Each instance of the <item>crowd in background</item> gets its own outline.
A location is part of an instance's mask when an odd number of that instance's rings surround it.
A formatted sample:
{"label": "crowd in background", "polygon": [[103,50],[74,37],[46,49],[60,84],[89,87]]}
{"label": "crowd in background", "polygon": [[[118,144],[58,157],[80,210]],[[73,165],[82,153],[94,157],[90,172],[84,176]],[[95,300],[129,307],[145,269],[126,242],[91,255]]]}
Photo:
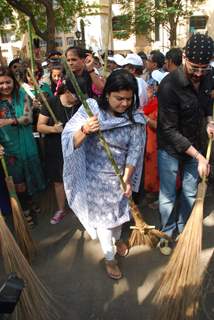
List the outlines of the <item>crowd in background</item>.
{"label": "crowd in background", "polygon": [[[194,201],[196,186],[198,175],[194,174],[194,178],[190,183],[194,192],[187,190],[182,201],[184,207],[177,221],[171,217],[176,195],[184,186],[184,179],[186,174],[185,186],[189,183],[188,178],[194,164],[198,169],[199,175],[208,174],[207,163],[203,155],[206,147],[207,136],[204,128],[203,143],[199,145],[199,137],[195,135],[198,127],[204,127],[200,115],[196,116],[196,110],[204,111],[204,115],[210,119],[209,124],[213,125],[211,118],[212,113],[211,108],[214,85],[214,74],[212,66],[213,46],[209,37],[199,36],[189,42],[184,51],[179,48],[172,48],[165,55],[158,50],[152,50],[147,56],[144,52],[130,53],[125,56],[118,54],[108,56],[107,71],[113,82],[119,70],[125,70],[121,77],[131,75],[129,84],[135,79],[137,86],[137,92],[131,87],[121,89],[117,87],[116,92],[131,90],[137,94],[138,110],[143,116],[145,123],[146,136],[144,156],[140,188],[137,192],[133,192],[133,197],[137,203],[146,198],[150,208],[155,209],[159,207],[163,230],[171,236],[177,222],[177,237],[187,221],[190,204],[185,203],[186,196]],[[39,203],[34,201],[35,196],[41,192],[45,192],[49,184],[53,182],[58,208],[51,218],[50,224],[58,224],[65,216],[66,195],[63,180],[63,157],[61,137],[66,124],[77,113],[81,105],[79,98],[61,62],[62,54],[56,50],[48,53],[47,59],[42,63],[35,61],[34,76],[46,98],[57,120],[56,124],[41,99],[29,72],[30,63],[18,57],[10,62],[8,66],[0,66],[0,154],[4,155],[10,175],[13,177],[18,197],[29,226],[35,226],[34,215],[40,212]],[[69,47],[65,53],[67,61],[75,75],[82,91],[87,97],[100,103],[105,92],[105,99],[111,98],[111,89],[108,94],[106,90],[107,81],[104,72],[104,57],[78,47]],[[0,165],[0,208],[5,215],[10,212],[7,190],[4,181],[4,175]],[[82,128],[82,134],[86,137],[97,130],[90,131],[92,124]],[[168,243],[163,243],[163,254],[168,254],[171,248]],[[195,163],[187,168],[185,166],[191,158]],[[121,117],[122,111],[118,115],[114,109],[114,117]],[[171,169],[173,177],[167,176]],[[96,128],[96,118],[93,123]],[[213,134],[210,128],[208,133]],[[206,46],[206,52],[202,49]]]}

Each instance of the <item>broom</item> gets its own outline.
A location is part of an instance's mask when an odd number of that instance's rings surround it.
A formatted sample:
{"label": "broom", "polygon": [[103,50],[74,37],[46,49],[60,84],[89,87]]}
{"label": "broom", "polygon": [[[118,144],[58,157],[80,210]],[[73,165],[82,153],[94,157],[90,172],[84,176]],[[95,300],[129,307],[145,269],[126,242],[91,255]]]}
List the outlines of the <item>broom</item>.
{"label": "broom", "polygon": [[[201,183],[199,183],[195,203],[189,219],[179,240],[172,256],[161,278],[158,289],[153,301],[157,306],[157,314],[155,318],[157,320],[193,320],[197,315],[199,303],[200,289],[202,281],[202,277],[200,277],[200,258],[202,242],[202,233],[203,213],[204,201],[207,188],[206,177],[204,176]],[[209,141],[206,158],[209,162],[211,152],[212,140],[210,137]],[[213,119],[214,117],[214,105],[213,107]]]}
{"label": "broom", "polygon": [[2,157],[1,160],[2,167],[4,172],[6,185],[9,193],[11,207],[13,216],[13,220],[15,231],[17,236],[18,242],[22,251],[26,258],[30,261],[32,256],[35,254],[36,250],[36,246],[32,238],[28,228],[27,223],[24,218],[24,215],[16,193],[14,182],[12,176],[9,176],[6,164],[4,157]]}
{"label": "broom", "polygon": [[14,312],[14,319],[19,320],[27,320],[31,319],[36,320],[55,320],[59,319],[56,309],[56,303],[47,289],[41,282],[32,269],[20,250],[4,220],[4,219],[0,211],[0,251],[3,257],[3,260],[6,273],[16,272],[19,277],[23,279],[25,283],[25,287],[23,290],[19,301]]}
{"label": "broom", "polygon": [[[146,224],[142,217],[138,208],[130,196],[128,200],[130,209],[135,222],[135,226],[133,229],[131,236],[129,240],[129,246],[131,247],[135,245],[139,245],[143,244],[148,245],[152,248],[156,246],[160,238],[170,238],[162,232],[158,230],[156,230],[154,226],[149,226],[151,225]],[[84,95],[81,90],[77,81],[71,69],[67,63],[68,62],[63,58],[63,63],[77,94],[85,109],[89,117],[94,116],[88,104]],[[118,177],[122,186],[123,190],[126,190],[126,185],[121,174],[119,169],[114,159],[111,151],[101,131],[100,130],[97,134],[102,145],[114,169],[115,173]]]}

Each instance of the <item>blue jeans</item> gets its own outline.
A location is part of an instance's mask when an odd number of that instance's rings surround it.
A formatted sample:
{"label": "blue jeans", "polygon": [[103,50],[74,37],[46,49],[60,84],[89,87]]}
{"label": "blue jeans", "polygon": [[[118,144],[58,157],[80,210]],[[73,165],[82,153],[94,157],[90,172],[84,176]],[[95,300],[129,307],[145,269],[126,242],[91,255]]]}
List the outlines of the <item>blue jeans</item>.
{"label": "blue jeans", "polygon": [[178,233],[182,232],[191,212],[195,199],[197,191],[198,179],[198,162],[193,158],[186,160],[182,162],[182,187],[181,192],[179,198],[178,209],[176,214],[174,208],[177,194],[176,189],[176,181],[177,175],[179,171],[179,160],[171,156],[164,150],[158,150],[158,165],[160,181],[159,206],[160,216],[161,214],[162,231],[171,236],[177,228]]}

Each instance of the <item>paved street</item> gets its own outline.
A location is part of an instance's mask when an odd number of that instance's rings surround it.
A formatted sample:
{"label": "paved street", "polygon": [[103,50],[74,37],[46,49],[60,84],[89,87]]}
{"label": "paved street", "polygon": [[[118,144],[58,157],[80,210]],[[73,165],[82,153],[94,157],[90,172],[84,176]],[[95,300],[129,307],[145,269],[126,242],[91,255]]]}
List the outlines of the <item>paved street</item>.
{"label": "paved street", "polygon": [[[43,211],[38,218],[38,225],[33,231],[33,237],[39,242],[39,254],[33,264],[34,269],[38,275],[48,286],[52,292],[65,308],[66,312],[61,312],[61,319],[66,320],[130,320],[151,319],[151,314],[154,309],[152,302],[152,298],[154,286],[168,260],[168,258],[161,255],[158,249],[151,250],[143,246],[132,248],[127,258],[120,259],[120,264],[124,274],[124,278],[119,281],[113,281],[106,276],[101,249],[97,241],[92,241],[84,231],[76,218],[73,214],[69,213],[63,221],[57,225],[50,225],[49,220],[54,208],[54,201],[52,192],[48,192],[43,198]],[[203,253],[202,258],[203,268],[205,268],[213,252],[214,244],[214,236],[213,232],[214,224],[214,201],[213,199],[214,189],[209,187],[206,203],[204,226]],[[200,320],[213,319],[214,311],[213,307],[214,289],[213,283],[214,267],[214,257],[210,263],[209,270],[212,272],[208,274],[206,281],[206,289],[207,295],[202,299],[203,304],[206,308],[205,312],[201,312],[201,316]],[[154,223],[158,224],[158,214],[157,210],[152,210],[145,207],[143,211],[146,220],[150,223]]]}

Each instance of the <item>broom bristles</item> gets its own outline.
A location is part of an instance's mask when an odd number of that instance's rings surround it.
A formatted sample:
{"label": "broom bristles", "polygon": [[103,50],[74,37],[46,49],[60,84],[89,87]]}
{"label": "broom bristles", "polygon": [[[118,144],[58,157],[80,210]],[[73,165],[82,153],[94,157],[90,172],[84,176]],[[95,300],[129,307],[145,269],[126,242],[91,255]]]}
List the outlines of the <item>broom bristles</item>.
{"label": "broom bristles", "polygon": [[198,187],[198,191],[195,203],[191,215],[179,240],[173,254],[159,283],[159,287],[154,298],[154,302],[157,308],[157,313],[154,317],[158,320],[190,320],[194,319],[198,311],[200,287],[201,286],[202,278],[200,275],[200,259],[202,236],[203,207],[206,190],[206,182],[201,182]]}
{"label": "broom bristles", "polygon": [[171,238],[161,231],[155,229],[155,226],[151,226],[146,223],[143,218],[137,206],[134,202],[133,200],[129,200],[130,207],[133,218],[135,223],[135,227],[131,227],[134,229],[131,234],[128,241],[130,247],[142,245],[146,245],[152,248],[156,247],[160,239],[163,238],[170,240],[171,240]]}
{"label": "broom bristles", "polygon": [[20,300],[16,307],[14,314],[14,318],[17,320],[27,320],[31,319],[36,320],[52,320],[60,319],[56,310],[56,302],[52,296],[36,275],[25,258],[15,241],[11,233],[6,224],[2,215],[0,213],[0,238],[1,250],[6,273],[16,272],[18,276],[24,280],[26,286],[23,290],[21,295]]}
{"label": "broom bristles", "polygon": [[36,246],[32,238],[28,228],[27,223],[25,220],[23,212],[18,200],[15,192],[15,188],[12,177],[11,178],[10,176],[5,178],[10,197],[10,201],[13,217],[14,226],[17,237],[18,242],[22,251],[26,258],[30,261],[32,257],[36,252]]}
{"label": "broom bristles", "polygon": [[13,218],[14,226],[20,248],[22,252],[28,261],[32,260],[31,259],[35,254],[37,250],[36,245],[31,236],[26,222],[18,202],[16,198],[12,197],[11,196],[10,200],[13,216]]}

